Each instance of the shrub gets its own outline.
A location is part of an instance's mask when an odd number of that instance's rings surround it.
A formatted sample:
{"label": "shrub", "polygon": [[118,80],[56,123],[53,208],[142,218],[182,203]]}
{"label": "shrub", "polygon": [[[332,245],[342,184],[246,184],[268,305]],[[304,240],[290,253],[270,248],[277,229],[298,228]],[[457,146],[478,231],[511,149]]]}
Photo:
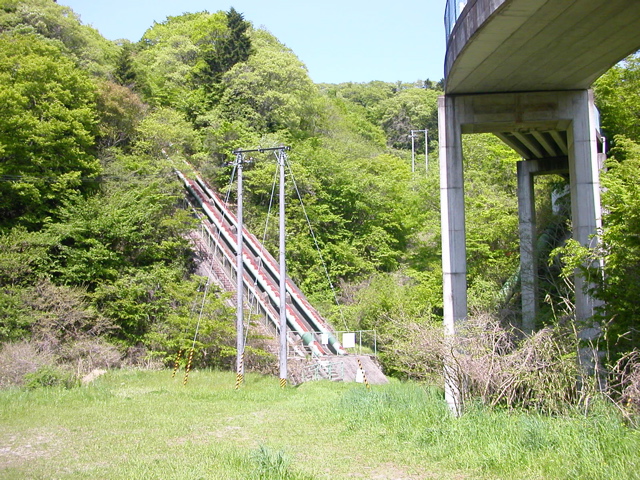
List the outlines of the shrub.
{"label": "shrub", "polygon": [[485,404],[530,408],[549,413],[562,412],[568,406],[585,399],[588,389],[586,384],[579,385],[577,381],[581,374],[577,358],[578,338],[570,331],[560,326],[548,327],[520,340],[515,329],[502,327],[497,320],[489,316],[481,316],[468,321],[461,329],[451,352],[451,358],[460,373],[459,381],[465,383],[467,388],[467,400],[478,396]]}
{"label": "shrub", "polygon": [[97,313],[86,302],[86,292],[82,289],[56,285],[46,279],[37,283],[35,287],[25,295],[25,304],[30,310],[35,319],[32,329],[33,339],[39,342],[43,349],[49,349],[54,350],[59,344],[96,336],[111,332],[115,327],[111,321]]}
{"label": "shrub", "polygon": [[16,343],[5,343],[0,350],[0,388],[5,388],[13,386],[22,386],[24,383],[24,377],[26,374],[33,373],[44,366],[53,364],[55,358],[51,353],[39,351],[34,344],[24,341]]}
{"label": "shrub", "polygon": [[640,421],[640,351],[634,350],[620,359],[612,369],[610,377],[610,389],[614,398],[616,398],[623,411],[626,413],[627,417],[637,423]]}
{"label": "shrub", "polygon": [[530,336],[524,336],[516,328],[503,326],[498,319],[491,315],[479,314],[457,326],[456,337],[446,339],[441,323],[416,324],[403,322],[403,328],[391,333],[395,340],[386,344],[381,355],[387,370],[406,378],[427,381],[442,377],[446,363],[451,367],[456,381],[463,386],[463,402],[469,402],[478,399],[486,405],[529,408],[552,413],[564,411],[568,406],[587,401],[595,391],[588,383],[577,383],[582,373],[577,359],[578,345],[577,334],[567,326],[558,325],[550,326]]}
{"label": "shrub", "polygon": [[107,369],[121,366],[122,357],[116,347],[99,338],[86,338],[76,341],[57,344],[55,348],[51,348],[51,344],[42,344],[35,341],[4,344],[0,350],[0,388],[5,388],[13,386],[25,386],[32,388],[54,385],[73,386],[80,377],[96,369]]}
{"label": "shrub", "polygon": [[51,365],[43,365],[34,372],[26,374],[24,377],[24,385],[29,389],[33,389],[47,387],[61,386],[65,388],[71,388],[77,385],[77,379],[72,373]]}
{"label": "shrub", "polygon": [[61,346],[59,360],[70,367],[74,367],[77,375],[80,376],[90,372],[96,369],[106,369],[118,367],[121,365],[122,356],[116,347],[108,343],[103,338],[91,338],[87,337]]}

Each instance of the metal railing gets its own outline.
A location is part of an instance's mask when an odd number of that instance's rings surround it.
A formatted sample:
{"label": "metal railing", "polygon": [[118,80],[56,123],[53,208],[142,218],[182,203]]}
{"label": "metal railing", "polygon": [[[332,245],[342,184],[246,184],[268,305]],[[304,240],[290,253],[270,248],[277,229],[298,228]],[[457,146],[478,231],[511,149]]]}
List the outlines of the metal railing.
{"label": "metal railing", "polygon": [[318,361],[310,365],[305,366],[302,373],[303,381],[312,381],[323,380],[340,381],[344,380],[345,372],[344,361],[338,361],[334,362],[330,361]]}
{"label": "metal railing", "polygon": [[[370,355],[377,356],[377,332],[374,330],[360,330],[358,331],[336,331],[332,334],[325,332],[308,332],[312,337],[313,340],[324,346],[329,344],[333,341],[337,340],[348,354],[361,355]],[[305,343],[309,343],[309,338],[304,338],[296,332],[292,331],[287,331],[289,350],[288,357],[299,356],[299,351],[304,348]]]}
{"label": "metal railing", "polygon": [[447,40],[452,32],[456,22],[467,2],[467,0],[447,0],[445,11],[445,28]]}
{"label": "metal railing", "polygon": [[[358,355],[364,355],[368,354],[377,356],[377,334],[376,330],[359,330],[357,331],[337,331],[335,332],[338,339],[348,353]],[[345,346],[345,341],[348,346]]]}

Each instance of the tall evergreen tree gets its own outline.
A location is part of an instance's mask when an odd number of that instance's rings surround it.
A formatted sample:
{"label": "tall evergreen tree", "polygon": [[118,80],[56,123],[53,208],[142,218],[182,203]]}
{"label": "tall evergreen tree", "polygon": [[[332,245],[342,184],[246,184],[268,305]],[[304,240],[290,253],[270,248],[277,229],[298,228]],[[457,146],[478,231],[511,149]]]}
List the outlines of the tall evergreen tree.
{"label": "tall evergreen tree", "polygon": [[252,48],[251,41],[247,33],[250,24],[244,20],[243,15],[231,7],[230,11],[226,13],[227,19],[227,23],[229,30],[228,36],[224,38],[220,44],[220,51],[222,59],[222,64],[226,72],[237,63],[246,61],[252,53]]}
{"label": "tall evergreen tree", "polygon": [[200,80],[208,87],[219,83],[223,74],[228,71],[236,64],[240,62],[246,61],[253,52],[252,44],[247,32],[250,26],[249,22],[245,21],[243,15],[232,8],[226,13],[227,23],[227,33],[216,41],[213,48],[206,51],[203,56],[206,65],[200,73]]}
{"label": "tall evergreen tree", "polygon": [[133,65],[132,57],[133,47],[131,43],[127,42],[122,45],[122,48],[116,62],[116,67],[114,71],[114,76],[118,84],[131,88],[135,86],[136,80],[136,74]]}

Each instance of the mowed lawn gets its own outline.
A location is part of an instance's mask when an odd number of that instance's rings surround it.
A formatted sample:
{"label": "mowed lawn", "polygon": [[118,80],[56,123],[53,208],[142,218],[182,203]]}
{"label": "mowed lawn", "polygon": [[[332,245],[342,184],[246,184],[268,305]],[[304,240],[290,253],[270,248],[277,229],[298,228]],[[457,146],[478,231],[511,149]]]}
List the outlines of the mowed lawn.
{"label": "mowed lawn", "polygon": [[249,374],[240,390],[234,390],[235,375],[228,372],[193,371],[184,387],[182,373],[171,379],[171,371],[110,371],[89,385],[70,389],[9,390],[0,392],[0,479],[464,479],[640,479],[640,434],[623,423],[614,410],[602,404],[587,416],[577,415],[553,418],[532,414],[471,408],[461,419],[451,418],[438,388],[394,381],[368,390],[361,384],[316,382],[280,389],[277,378]]}

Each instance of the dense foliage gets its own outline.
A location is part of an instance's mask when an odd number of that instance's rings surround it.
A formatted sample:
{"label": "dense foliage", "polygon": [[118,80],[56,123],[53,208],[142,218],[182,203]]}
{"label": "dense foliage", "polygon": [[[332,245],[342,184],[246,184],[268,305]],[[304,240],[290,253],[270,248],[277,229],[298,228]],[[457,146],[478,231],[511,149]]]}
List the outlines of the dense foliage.
{"label": "dense foliage", "polygon": [[13,180],[0,183],[0,190],[4,199],[0,211],[3,220],[18,221],[39,224],[45,216],[54,214],[61,203],[100,172],[100,164],[94,155],[96,130],[95,111],[95,87],[88,74],[81,70],[54,44],[34,35],[5,32],[0,35],[0,101],[4,107],[0,119],[0,174]]}
{"label": "dense foliage", "polygon": [[[607,167],[601,178],[602,187],[603,228],[599,235],[600,245],[596,251],[592,252],[572,244],[565,251],[569,267],[577,267],[594,282],[593,295],[605,303],[599,311],[611,360],[615,362],[637,348],[640,337],[640,307],[637,300],[640,290],[640,244],[638,237],[640,230],[640,129],[640,105],[637,100],[640,89],[640,58],[635,54],[611,69],[596,82],[595,87],[597,105],[601,113],[603,130],[613,145]],[[594,265],[604,264],[604,272],[595,271]]]}

